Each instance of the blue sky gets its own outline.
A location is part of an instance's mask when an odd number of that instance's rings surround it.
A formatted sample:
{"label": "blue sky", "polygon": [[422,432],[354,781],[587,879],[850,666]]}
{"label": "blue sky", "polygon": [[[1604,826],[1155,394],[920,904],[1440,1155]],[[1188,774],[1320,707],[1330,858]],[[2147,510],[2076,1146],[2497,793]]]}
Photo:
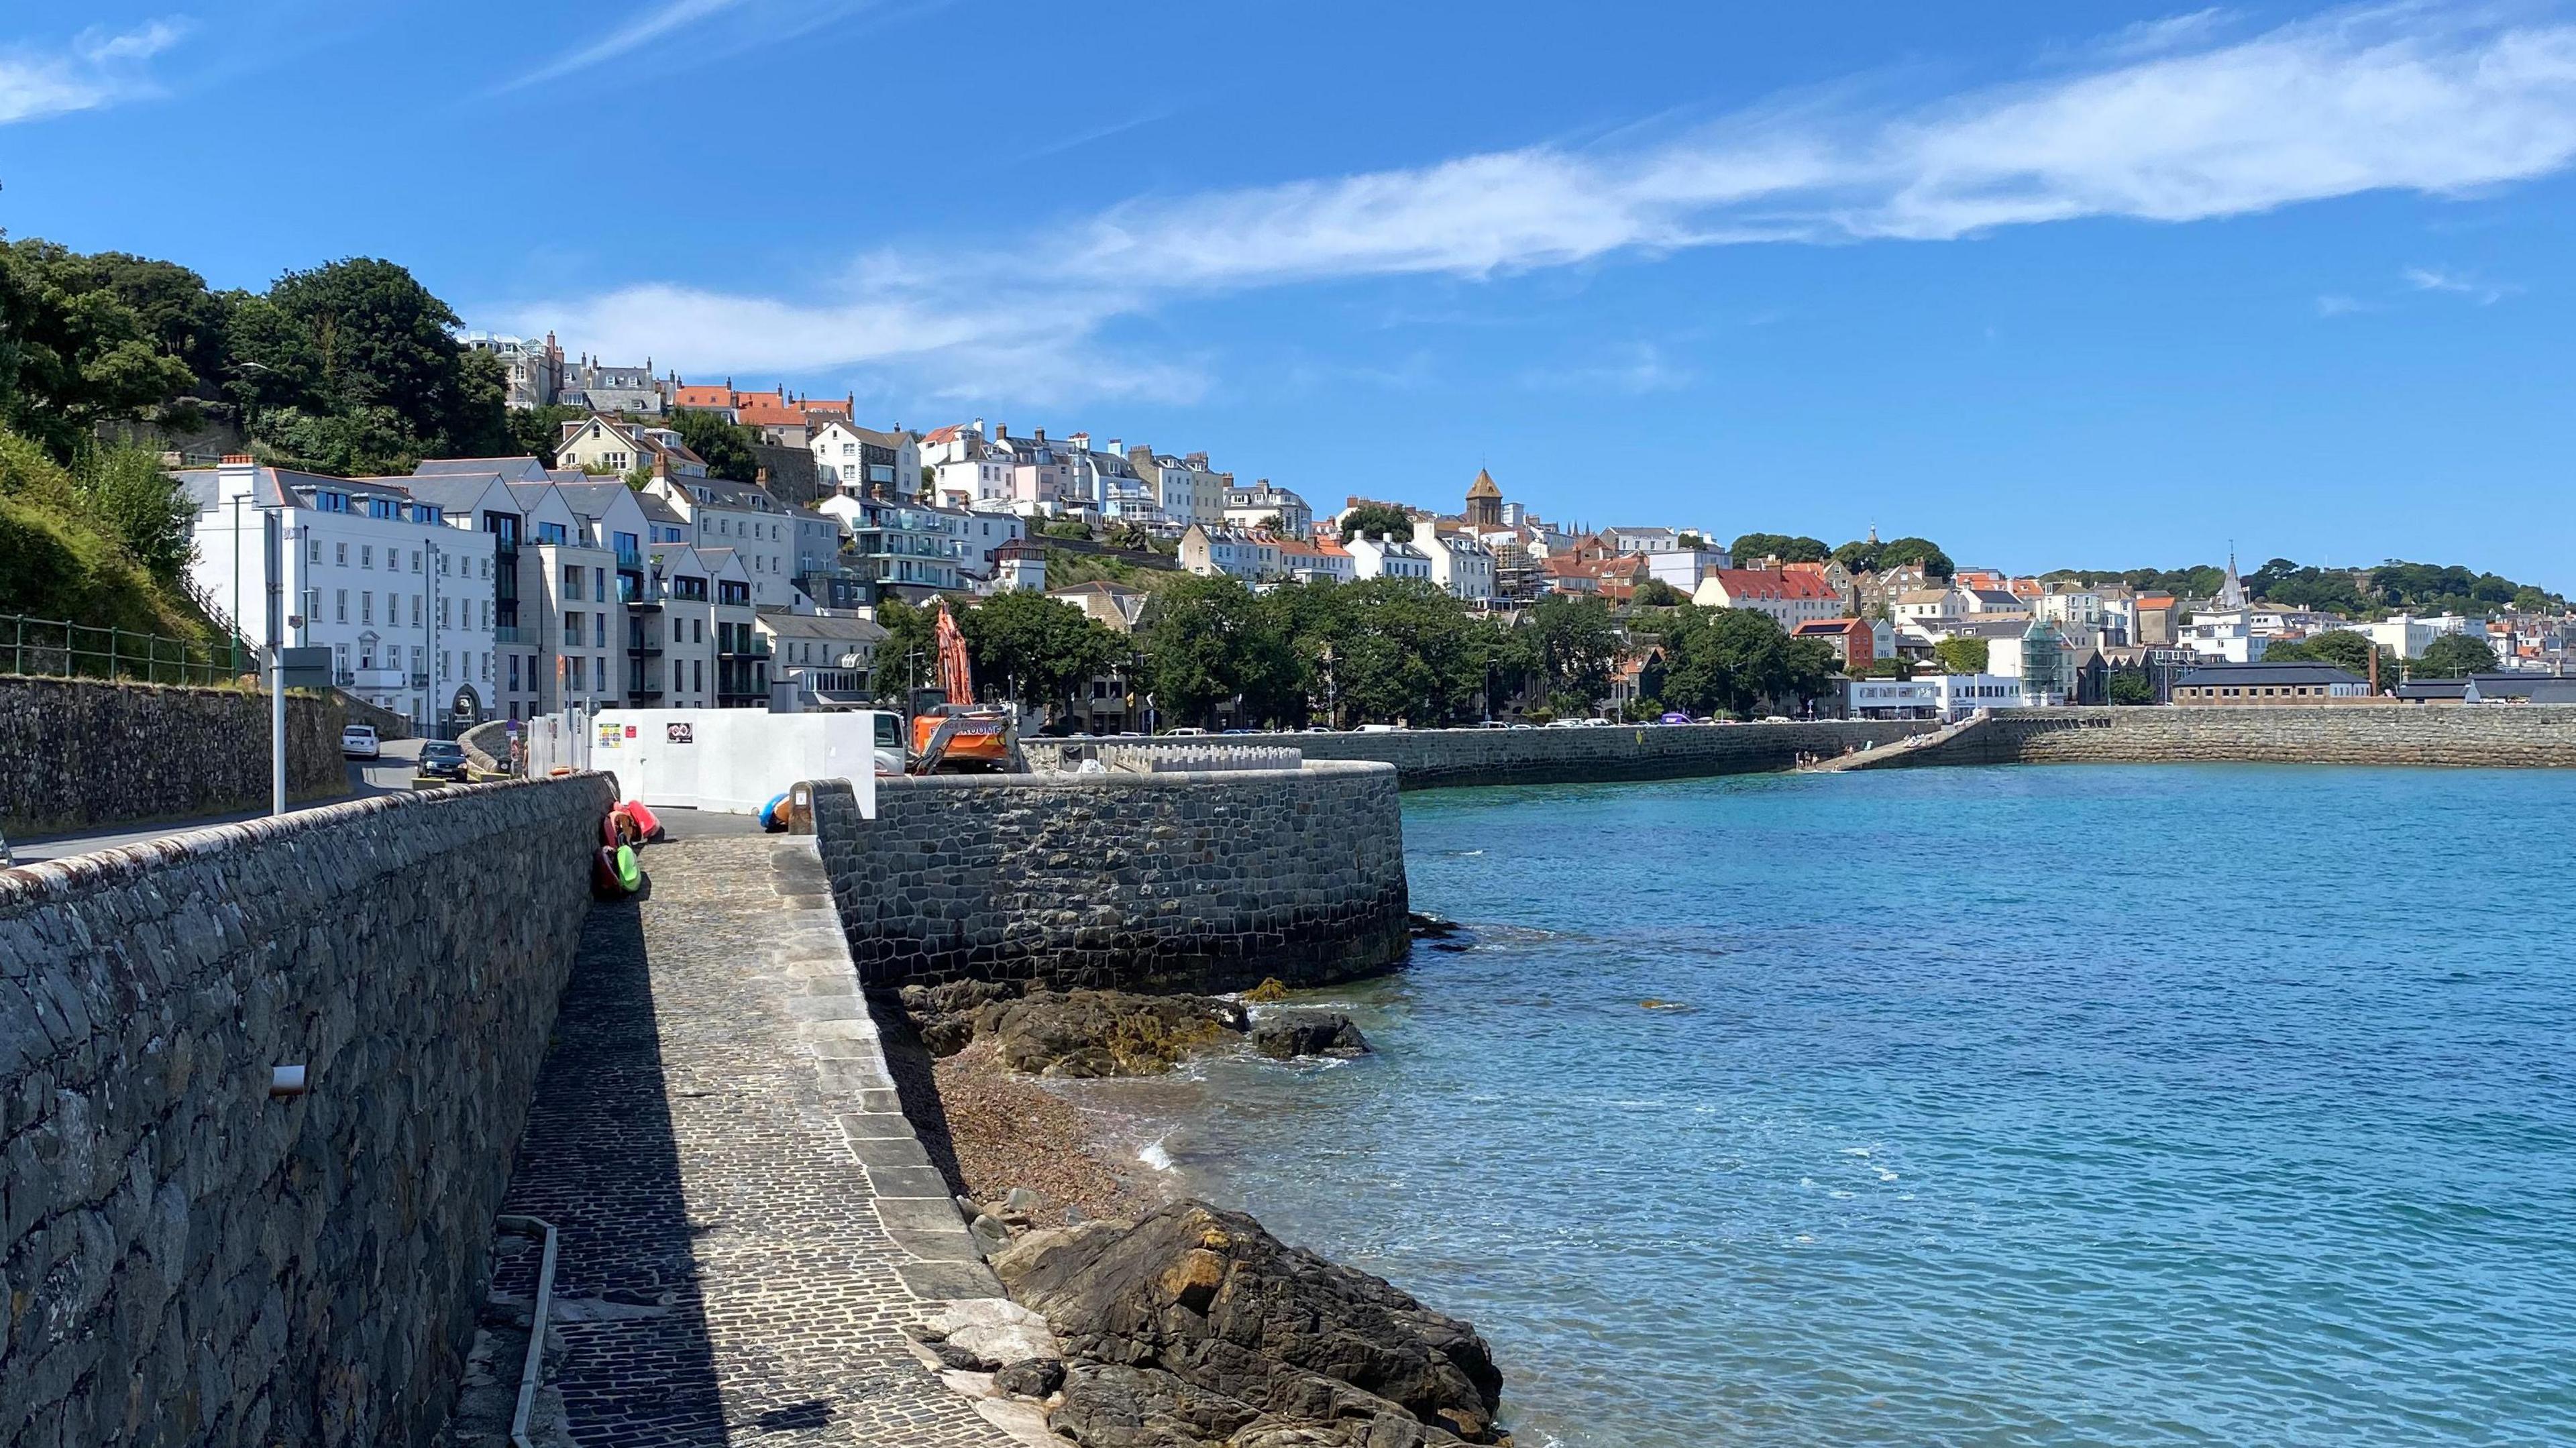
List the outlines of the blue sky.
{"label": "blue sky", "polygon": [[72,16],[13,6],[0,37],[0,220],[12,233],[173,258],[231,286],[351,253],[401,260],[480,328],[558,332],[568,346],[720,380],[859,395],[862,416],[921,428],[972,417],[1191,450],[1330,504],[1353,492],[1452,506],[1479,465],[1554,518],[1850,535],[1924,533],[1965,561],[2009,567],[2174,565],[2220,557],[2461,562],[2576,591],[2568,500],[2571,160],[2576,158],[2576,11],[2546,5],[2179,9],[2099,3],[1758,5],[853,3],[777,0],[103,2]]}

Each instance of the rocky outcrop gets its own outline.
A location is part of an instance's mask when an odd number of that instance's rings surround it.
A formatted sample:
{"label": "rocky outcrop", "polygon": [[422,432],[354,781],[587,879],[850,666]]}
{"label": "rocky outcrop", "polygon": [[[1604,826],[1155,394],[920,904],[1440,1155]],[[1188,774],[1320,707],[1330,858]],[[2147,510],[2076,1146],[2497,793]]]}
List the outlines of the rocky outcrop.
{"label": "rocky outcrop", "polygon": [[1118,991],[1018,992],[1017,987],[983,982],[955,982],[933,987],[907,986],[898,996],[923,1042],[937,1056],[953,1055],[975,1039],[990,1037],[1003,1064],[1022,1072],[1068,1077],[1158,1074],[1189,1055],[1242,1034],[1249,1024],[1241,1005],[1215,997],[1144,995]]}
{"label": "rocky outcrop", "polygon": [[1372,1050],[1364,1036],[1348,1016],[1338,1012],[1299,1009],[1266,1016],[1254,1025],[1249,1036],[1254,1050],[1267,1057],[1284,1060],[1302,1056],[1356,1057]]}
{"label": "rocky outcrop", "polygon": [[1101,1221],[1028,1234],[992,1260],[1013,1298],[1047,1317],[1066,1357],[1062,1397],[1050,1407],[1049,1427],[1086,1448],[1412,1448],[1422,1445],[1510,1443],[1494,1425],[1502,1379],[1486,1343],[1470,1324],[1434,1311],[1384,1281],[1279,1242],[1248,1216],[1183,1200],[1129,1225]]}

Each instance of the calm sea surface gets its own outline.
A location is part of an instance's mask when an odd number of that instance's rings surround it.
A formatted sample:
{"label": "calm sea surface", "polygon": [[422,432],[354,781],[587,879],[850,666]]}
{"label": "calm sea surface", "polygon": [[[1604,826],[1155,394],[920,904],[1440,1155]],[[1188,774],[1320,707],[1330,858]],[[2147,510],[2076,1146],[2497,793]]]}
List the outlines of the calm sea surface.
{"label": "calm sea surface", "polygon": [[1315,996],[1354,1008],[1380,1054],[1330,1068],[1222,1060],[1158,1098],[1182,1122],[1162,1146],[1191,1187],[1476,1322],[1496,1345],[1521,1442],[1581,1448],[1836,1444],[2576,1444],[2576,772],[2082,766],[1921,771],[1408,795],[1405,816],[1415,905],[1471,924],[1469,949],[1421,949],[1405,976]]}

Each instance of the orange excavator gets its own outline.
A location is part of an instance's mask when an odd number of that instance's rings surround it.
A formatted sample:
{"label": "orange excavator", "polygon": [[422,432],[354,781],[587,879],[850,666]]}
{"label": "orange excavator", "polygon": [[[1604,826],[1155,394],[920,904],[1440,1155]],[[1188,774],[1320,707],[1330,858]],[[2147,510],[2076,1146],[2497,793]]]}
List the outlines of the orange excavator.
{"label": "orange excavator", "polygon": [[1017,751],[1005,713],[976,705],[965,642],[944,601],[935,604],[934,634],[944,703],[916,714],[912,721],[910,773],[1011,771],[1017,767]]}

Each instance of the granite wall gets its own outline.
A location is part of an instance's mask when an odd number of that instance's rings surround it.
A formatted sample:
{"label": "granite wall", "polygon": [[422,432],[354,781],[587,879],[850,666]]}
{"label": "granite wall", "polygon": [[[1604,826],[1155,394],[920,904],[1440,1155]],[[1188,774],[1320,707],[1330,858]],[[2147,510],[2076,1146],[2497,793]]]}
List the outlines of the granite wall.
{"label": "granite wall", "polygon": [[[1429,729],[1376,733],[1305,733],[1115,741],[1136,748],[1191,748],[1213,744],[1283,746],[1299,749],[1307,760],[1366,760],[1393,764],[1404,789],[1484,785],[1627,781],[1771,771],[1792,768],[1801,754],[1833,757],[1866,743],[1876,748],[1938,727],[1933,721],[1823,721],[1800,723],[1687,726],[1637,725],[1556,729]],[[1098,748],[1097,739],[1022,739],[1033,768],[1058,769],[1060,756]]]}
{"label": "granite wall", "polygon": [[[612,791],[603,776],[577,777],[365,799],[0,873],[0,1245],[8,1311],[0,1358],[0,1444],[62,1445],[428,1445],[447,1409],[483,1296],[484,1251],[586,906],[591,853]],[[305,1094],[271,1096],[273,1067],[304,1066]]]}
{"label": "granite wall", "polygon": [[[269,698],[238,689],[0,675],[0,832],[25,837],[132,821],[171,819],[265,807],[272,798]],[[348,772],[338,746],[343,713],[334,699],[291,693],[287,711],[289,795],[300,800],[346,793]]]}
{"label": "granite wall", "polygon": [[2303,707],[2102,707],[2004,711],[1948,740],[1890,758],[1889,767],[1988,763],[2233,762],[2514,767],[2576,767],[2576,705],[2441,707],[2370,703]]}
{"label": "granite wall", "polygon": [[1395,772],[1382,764],[1329,762],[1297,769],[1228,772],[879,778],[877,819],[861,819],[847,780],[813,785],[814,829],[863,985],[884,986],[972,977],[1157,990],[1236,990],[1273,975],[1291,983],[1320,983],[1370,973],[1400,959],[1407,948],[1407,892]]}

